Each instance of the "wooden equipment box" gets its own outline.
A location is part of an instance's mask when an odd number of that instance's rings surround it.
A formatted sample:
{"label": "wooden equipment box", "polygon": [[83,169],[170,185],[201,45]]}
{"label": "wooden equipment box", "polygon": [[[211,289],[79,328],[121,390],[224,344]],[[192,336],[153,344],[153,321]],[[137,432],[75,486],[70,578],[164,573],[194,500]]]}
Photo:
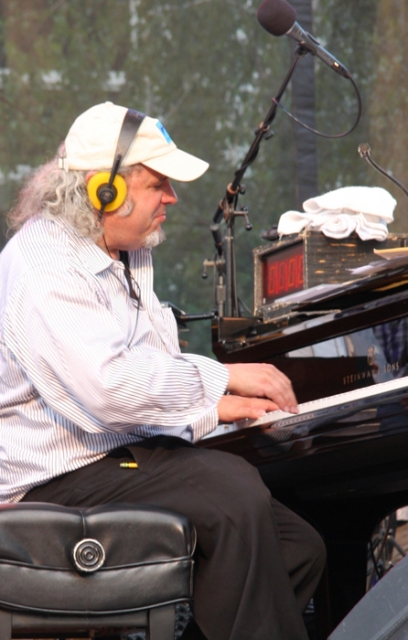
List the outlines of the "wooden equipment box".
{"label": "wooden equipment box", "polygon": [[292,235],[253,250],[254,260],[254,315],[262,315],[274,306],[275,300],[290,294],[322,284],[334,284],[356,279],[359,275],[353,275],[350,270],[381,259],[373,253],[374,249],[387,249],[408,246],[408,234],[389,234],[385,241],[363,241],[354,233],[347,238],[337,239],[326,237],[323,233],[315,231],[305,231],[300,234]]}

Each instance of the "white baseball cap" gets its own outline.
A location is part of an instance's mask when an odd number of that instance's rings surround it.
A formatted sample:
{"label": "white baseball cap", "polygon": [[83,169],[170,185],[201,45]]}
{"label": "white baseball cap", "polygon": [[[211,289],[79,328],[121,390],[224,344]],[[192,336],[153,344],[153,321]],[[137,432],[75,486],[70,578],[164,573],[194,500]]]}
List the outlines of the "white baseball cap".
{"label": "white baseball cap", "polygon": [[[91,108],[80,115],[74,122],[69,131],[65,141],[65,156],[62,160],[62,165],[65,170],[107,170],[113,165],[115,152],[122,125],[127,109],[109,102],[105,102]],[[209,167],[208,163],[177,148],[164,127],[159,120],[145,116],[130,147],[121,164],[123,166],[128,166],[140,163],[172,179],[185,182],[191,181],[200,177]]]}

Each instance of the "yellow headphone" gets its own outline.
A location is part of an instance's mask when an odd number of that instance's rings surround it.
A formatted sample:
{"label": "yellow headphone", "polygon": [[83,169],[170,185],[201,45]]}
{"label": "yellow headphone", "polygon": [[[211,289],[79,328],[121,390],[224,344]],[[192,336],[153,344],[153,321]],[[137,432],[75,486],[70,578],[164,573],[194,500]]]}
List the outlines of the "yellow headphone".
{"label": "yellow headphone", "polygon": [[87,190],[88,196],[92,204],[95,208],[99,209],[98,221],[99,223],[105,211],[113,211],[117,209],[126,201],[127,191],[126,183],[123,177],[117,174],[122,161],[129,149],[145,116],[143,113],[130,109],[128,109],[125,115],[120,132],[111,172],[99,172],[90,178],[87,185]]}
{"label": "yellow headphone", "polygon": [[[104,212],[109,212],[117,209],[125,202],[127,194],[127,188],[125,180],[121,175],[117,174],[114,179],[111,185],[109,185],[110,176],[110,172],[99,172],[91,177],[87,185],[88,196],[92,204],[96,209],[100,209],[103,204],[107,202],[104,207]],[[112,194],[114,199],[110,200],[110,199]]]}

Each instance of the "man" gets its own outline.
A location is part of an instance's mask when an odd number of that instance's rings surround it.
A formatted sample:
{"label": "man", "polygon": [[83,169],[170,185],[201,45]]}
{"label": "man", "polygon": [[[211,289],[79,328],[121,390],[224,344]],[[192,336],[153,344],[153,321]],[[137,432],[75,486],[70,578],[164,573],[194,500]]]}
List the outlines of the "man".
{"label": "man", "polygon": [[[192,520],[198,533],[198,566],[195,585],[195,619],[208,640],[301,640],[307,638],[301,616],[319,580],[324,561],[324,546],[313,528],[271,498],[257,471],[238,457],[197,447],[193,444],[216,427],[219,421],[230,422],[244,417],[255,418],[277,407],[296,412],[296,401],[289,380],[272,366],[260,364],[224,365],[203,357],[179,352],[176,324],[170,310],[162,309],[153,291],[151,248],[160,242],[168,206],[178,201],[169,179],[188,181],[199,177],[209,165],[177,148],[159,121],[108,102],[89,109],[74,122],[58,157],[37,170],[26,185],[11,216],[12,229],[19,229],[0,255],[0,420],[1,501],[31,500],[90,506],[114,501],[146,503],[182,511]],[[125,152],[118,152],[128,118],[138,120]],[[137,461],[137,471],[123,471],[120,461]]]}

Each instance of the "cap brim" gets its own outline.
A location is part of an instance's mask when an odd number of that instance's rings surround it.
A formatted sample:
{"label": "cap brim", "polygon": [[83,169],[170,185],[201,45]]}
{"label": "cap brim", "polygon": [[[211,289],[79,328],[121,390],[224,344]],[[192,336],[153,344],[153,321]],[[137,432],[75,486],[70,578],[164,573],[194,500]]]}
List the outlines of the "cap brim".
{"label": "cap brim", "polygon": [[192,181],[202,176],[209,167],[208,163],[179,149],[175,149],[167,154],[146,161],[142,161],[142,164],[168,177],[177,181],[187,182]]}

